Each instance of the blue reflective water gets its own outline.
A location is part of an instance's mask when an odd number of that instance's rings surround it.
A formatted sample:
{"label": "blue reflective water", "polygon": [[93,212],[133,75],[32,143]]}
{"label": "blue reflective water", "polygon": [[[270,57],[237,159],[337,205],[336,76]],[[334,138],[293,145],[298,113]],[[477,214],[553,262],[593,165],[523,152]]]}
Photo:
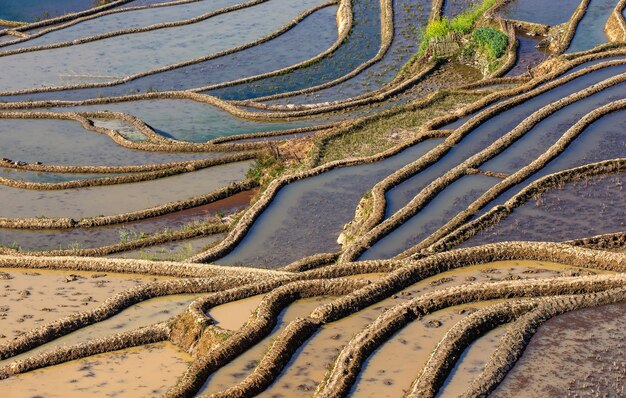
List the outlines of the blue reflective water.
{"label": "blue reflective water", "polygon": [[[225,7],[239,3],[239,0],[203,0],[197,2],[166,7],[154,8],[114,13],[83,21],[60,30],[56,30],[39,37],[13,45],[0,48],[0,52],[17,48],[40,46],[53,43],[63,42],[125,29],[138,28],[160,23],[171,22],[188,19]],[[129,3],[124,6],[130,6],[135,4]]]}
{"label": "blue reflective water", "polygon": [[181,90],[196,88],[269,72],[290,66],[313,57],[329,48],[337,39],[336,17],[337,7],[333,6],[316,11],[288,31],[262,44],[218,58],[139,78],[116,86],[47,92],[19,96],[5,97],[9,101],[17,101],[25,99],[34,100],[80,100],[108,96],[118,96],[156,91]]}
{"label": "blue reflective water", "polygon": [[587,50],[608,41],[604,32],[604,28],[611,13],[619,0],[591,0],[587,10],[577,27],[576,32],[566,52],[574,52]]}
{"label": "blue reflective water", "polygon": [[[0,91],[12,91],[44,86],[54,86],[113,81],[129,75],[147,71],[229,49],[250,42],[274,32],[288,23],[298,15],[320,4],[322,0],[302,0],[295,2],[288,0],[270,0],[255,6],[216,16],[203,21],[187,25],[115,37],[68,47],[26,53],[0,58]],[[265,18],[257,18],[262,14]]]}
{"label": "blue reflective water", "polygon": [[91,0],[2,0],[0,3],[0,19],[15,21],[33,22],[41,19],[45,19],[91,8],[97,5],[97,1]]}
{"label": "blue reflective water", "polygon": [[626,82],[602,91],[568,106],[554,113],[536,125],[515,143],[491,160],[487,162],[481,167],[487,170],[511,174],[542,154],[552,145],[574,124],[590,111],[617,100],[626,98]]}
{"label": "blue reflective water", "polygon": [[552,26],[561,24],[568,21],[580,3],[580,0],[562,0],[556,1],[534,0],[514,0],[507,3],[499,9],[500,15],[505,18],[533,22]]}
{"label": "blue reflective water", "polygon": [[469,157],[483,149],[518,125],[524,119],[542,107],[575,92],[579,91],[617,74],[626,72],[626,66],[621,65],[603,69],[575,79],[563,85],[524,102],[507,111],[494,116],[473,130],[436,163],[389,191],[387,195],[388,206],[387,211],[387,217],[394,213],[405,205],[422,189],[431,182],[462,162]]}
{"label": "blue reflective water", "polygon": [[0,157],[29,163],[42,162],[49,165],[101,165],[116,166],[150,164],[189,160],[212,157],[216,155],[200,153],[173,153],[151,152],[129,149],[119,145],[106,135],[86,130],[78,122],[61,120],[37,119],[0,119]]}
{"label": "blue reflective water", "polygon": [[383,238],[375,243],[359,257],[359,260],[385,259],[393,257],[417,244],[441,227],[451,218],[466,207],[500,180],[496,178],[479,175],[469,175],[461,178],[448,186],[441,192],[419,212]]}
{"label": "blue reflective water", "polygon": [[222,264],[239,265],[243,264],[260,267],[275,268],[315,253],[339,251],[339,246],[336,241],[342,230],[343,225],[353,219],[355,209],[361,197],[381,179],[407,164],[415,160],[441,142],[441,140],[429,140],[406,150],[386,160],[375,163],[338,169],[310,178],[295,182],[281,189],[270,205],[255,222],[245,237],[230,254],[215,262]]}
{"label": "blue reflective water", "polygon": [[375,55],[380,47],[381,35],[380,0],[354,0],[352,3],[353,7],[354,23],[349,35],[344,42],[334,53],[311,65],[284,74],[230,87],[208,91],[207,93],[224,99],[239,100],[248,99],[311,87],[333,80],[344,75]]}
{"label": "blue reflective water", "polygon": [[566,150],[550,162],[542,169],[519,184],[510,189],[486,206],[481,213],[485,212],[492,207],[503,203],[529,184],[546,175],[591,163],[612,159],[626,157],[626,138],[623,132],[626,131],[626,111],[620,111],[605,116],[587,127]]}
{"label": "blue reflective water", "polygon": [[401,68],[417,51],[423,29],[427,23],[431,10],[431,2],[427,0],[395,0],[394,5],[394,37],[390,47],[381,60],[372,65],[356,76],[335,86],[311,93],[283,99],[275,103],[290,103],[294,104],[327,102],[351,98],[379,89],[394,79]]}

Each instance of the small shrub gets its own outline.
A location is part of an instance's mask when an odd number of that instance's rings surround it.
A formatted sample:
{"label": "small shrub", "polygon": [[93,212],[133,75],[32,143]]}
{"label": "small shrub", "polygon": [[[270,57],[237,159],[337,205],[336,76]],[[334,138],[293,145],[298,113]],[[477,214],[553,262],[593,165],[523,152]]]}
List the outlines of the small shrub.
{"label": "small shrub", "polygon": [[493,60],[500,58],[505,52],[508,45],[508,37],[502,32],[496,29],[489,27],[480,27],[473,32],[472,36],[472,40],[479,48],[483,50],[490,59]]}
{"label": "small shrub", "polygon": [[443,38],[453,32],[457,34],[466,34],[470,32],[479,18],[490,8],[496,3],[496,0],[483,0],[480,4],[470,8],[464,12],[458,15],[451,20],[445,17],[435,20],[430,21],[424,31],[418,52],[418,56],[423,55],[427,48],[432,38]]}
{"label": "small shrub", "polygon": [[450,31],[450,21],[445,17],[441,18],[443,19],[434,20],[430,22],[427,26],[425,30],[425,35],[431,37],[445,37]]}
{"label": "small shrub", "polygon": [[476,18],[474,15],[464,13],[459,15],[451,20],[450,25],[450,29],[454,32],[460,34],[465,34],[469,32],[472,28],[475,22]]}
{"label": "small shrub", "polygon": [[258,157],[255,161],[254,166],[247,171],[246,175],[247,179],[258,183],[262,185],[270,180],[279,176],[284,172],[285,166],[283,161],[279,157],[274,154],[269,153]]}
{"label": "small shrub", "polygon": [[445,16],[441,19],[431,20],[426,27],[424,31],[418,52],[418,56],[421,56],[427,49],[431,39],[436,38],[442,38],[447,36],[450,32],[450,21]]}

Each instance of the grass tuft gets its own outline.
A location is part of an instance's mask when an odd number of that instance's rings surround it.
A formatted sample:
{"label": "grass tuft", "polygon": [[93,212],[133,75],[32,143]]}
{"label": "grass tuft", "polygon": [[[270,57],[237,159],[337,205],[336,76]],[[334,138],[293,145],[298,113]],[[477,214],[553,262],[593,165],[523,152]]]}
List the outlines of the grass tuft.
{"label": "grass tuft", "polygon": [[506,34],[496,29],[489,27],[480,27],[474,31],[472,35],[472,42],[479,48],[493,61],[501,57],[505,52],[508,45],[508,38]]}
{"label": "grass tuft", "polygon": [[429,44],[432,39],[440,39],[446,37],[452,33],[463,35],[469,33],[473,28],[477,20],[489,9],[494,6],[497,0],[483,0],[480,4],[473,7],[458,15],[452,19],[444,18],[431,20],[425,29],[419,49],[418,56],[422,56],[425,52]]}

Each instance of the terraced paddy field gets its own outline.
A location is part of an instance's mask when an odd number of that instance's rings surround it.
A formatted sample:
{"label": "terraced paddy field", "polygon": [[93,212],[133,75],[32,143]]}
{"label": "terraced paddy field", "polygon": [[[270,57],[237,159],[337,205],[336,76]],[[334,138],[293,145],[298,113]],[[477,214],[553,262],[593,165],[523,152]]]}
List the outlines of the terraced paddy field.
{"label": "terraced paddy field", "polygon": [[488,397],[619,397],[625,395],[626,215],[626,0],[572,0],[553,2],[530,0],[155,0],[65,1],[0,1],[0,341],[0,395],[11,397]]}

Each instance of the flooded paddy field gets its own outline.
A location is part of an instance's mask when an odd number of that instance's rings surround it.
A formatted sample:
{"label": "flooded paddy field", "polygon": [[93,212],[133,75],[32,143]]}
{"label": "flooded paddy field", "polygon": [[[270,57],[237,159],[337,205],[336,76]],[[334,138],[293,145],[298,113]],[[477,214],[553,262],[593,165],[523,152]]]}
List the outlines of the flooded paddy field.
{"label": "flooded paddy field", "polygon": [[0,362],[0,366],[11,366],[12,362],[21,360],[31,356],[47,354],[57,349],[82,344],[109,336],[139,329],[169,320],[177,311],[186,306],[197,296],[189,295],[177,295],[155,298],[129,307],[118,314],[104,321],[83,328],[30,350],[25,353],[14,356],[9,359]]}
{"label": "flooded paddy field", "polygon": [[176,0],[62,1],[0,3],[0,370],[0,395],[25,398],[65,396],[96,397],[467,397],[620,396],[624,394],[623,313],[626,296],[626,180],[626,24],[623,1],[383,0]]}
{"label": "flooded paddy field", "polygon": [[351,71],[374,56],[380,47],[382,22],[380,16],[382,6],[380,1],[374,0],[359,0],[353,2],[353,28],[343,44],[332,55],[324,58],[313,64],[273,77],[268,77],[248,83],[207,91],[207,94],[230,100],[240,100],[249,99],[302,89],[331,81]]}
{"label": "flooded paddy field", "polygon": [[[626,67],[616,66],[614,70],[610,67],[575,79],[554,90],[549,91],[524,102],[507,112],[497,114],[475,128],[444,156],[437,163],[399,185],[388,193],[388,215],[392,214],[403,206],[418,192],[430,182],[467,158],[485,148],[499,137],[512,129],[534,112],[551,103],[614,75],[626,72]],[[614,100],[621,97],[619,90],[607,92],[608,101]],[[567,107],[562,113],[568,117]],[[593,109],[592,107],[585,107],[587,112]],[[588,100],[591,101],[596,97],[592,96]],[[562,134],[566,129],[558,130]],[[603,93],[599,93],[598,97],[602,97]],[[613,98],[611,95],[619,95]],[[574,117],[572,123],[576,121]]]}
{"label": "flooded paddy field", "polygon": [[443,16],[445,16],[449,18],[453,18],[465,11],[469,8],[478,4],[480,2],[473,0],[444,0],[443,8],[442,12]]}
{"label": "flooded paddy field", "polygon": [[40,120],[36,119],[26,120],[5,119],[0,121],[0,144],[2,148],[0,155],[5,158],[15,161],[21,161],[32,164],[37,162],[50,165],[89,165],[120,166],[165,163],[207,158],[216,155],[197,153],[173,153],[151,152],[129,149],[121,146],[105,135],[86,130],[78,122],[61,120]]}
{"label": "flooded paddy field", "polygon": [[[383,162],[334,170],[312,178],[288,186],[279,193],[271,207],[264,212],[244,239],[233,252],[217,262],[225,264],[253,264],[274,268],[313,254],[337,251],[339,247],[337,240],[344,224],[349,221],[359,200],[376,181],[398,168],[416,159],[438,144],[440,140],[433,140],[418,144]],[[289,242],[284,252],[279,250],[281,242]]]}
{"label": "flooded paddy field", "polygon": [[[81,76],[85,75],[97,81],[106,81],[120,79],[127,75],[155,69],[198,57],[209,51],[214,52],[227,50],[273,32],[302,12],[319,4],[316,0],[297,2],[286,2],[279,0],[274,0],[258,5],[258,9],[249,8],[236,11],[238,17],[234,21],[230,16],[222,15],[190,25],[150,31],[126,36],[119,36],[74,46],[31,52],[0,58],[0,64],[6,73],[0,80],[0,91],[14,91],[43,86],[64,86],[81,83]],[[214,25],[224,24],[224,29],[214,30],[202,28],[208,24]],[[260,19],[254,17],[259,11],[269,17]],[[83,57],[84,53],[94,54],[94,57]],[[26,77],[8,79],[9,75]],[[153,55],[158,47],[160,56]],[[238,28],[244,25],[248,26],[245,30]],[[73,78],[72,70],[77,73]]]}
{"label": "flooded paddy field", "polygon": [[39,20],[58,16],[73,12],[82,11],[94,7],[94,2],[82,0],[41,1],[35,0],[5,0],[2,5],[2,9],[0,12],[0,19],[9,21],[32,22]]}
{"label": "flooded paddy field", "polygon": [[[68,217],[76,219],[101,215],[112,215],[145,209],[162,204],[186,199],[208,193],[243,179],[251,163],[245,162],[204,169],[196,172],[145,182],[98,187],[73,190],[49,191],[45,192],[5,187],[0,187],[0,197],[6,205],[0,214],[3,217],[18,217],[25,218],[46,215],[50,217]],[[124,198],[123,201],[112,200],[115,198]],[[149,198],[143,195],[150,191]],[[199,184],[198,179],[205,182]]]}
{"label": "flooded paddy field", "polygon": [[614,0],[594,0],[589,3],[588,9],[576,28],[576,32],[567,51],[572,52],[588,50],[607,41],[605,30],[605,26],[608,19],[618,2]]}
{"label": "flooded paddy field", "polygon": [[420,212],[366,251],[359,259],[368,260],[394,257],[419,242],[440,227],[450,218],[466,207],[484,192],[496,184],[499,180],[493,177],[485,176],[466,176],[447,187],[445,191],[432,201]]}
{"label": "flooded paddy field", "polygon": [[73,247],[86,248],[103,246],[126,242],[167,231],[175,231],[186,227],[210,222],[220,223],[219,216],[227,216],[242,210],[249,204],[254,191],[246,191],[216,202],[134,222],[128,222],[121,225],[115,225],[90,228],[78,228],[58,230],[48,230],[2,229],[0,233],[2,245],[17,248],[23,251],[64,249]]}
{"label": "flooded paddy field", "polygon": [[508,2],[498,10],[504,18],[532,22],[552,26],[558,25],[568,21],[576,9],[580,2],[576,0],[567,0],[556,3],[552,2],[545,2],[537,0],[515,0]]}
{"label": "flooded paddy field", "polygon": [[[419,296],[438,289],[447,288],[467,283],[479,283],[483,281],[495,281],[509,278],[513,275],[523,278],[547,278],[570,269],[552,263],[514,262],[503,262],[482,265],[446,272],[419,282],[398,292],[390,297],[345,318],[325,325],[305,343],[295,354],[288,367],[261,396],[307,396],[326,375],[327,369],[331,365],[340,351],[358,331],[371,323],[386,310]],[[350,392],[350,396],[368,396],[373,389],[379,394],[390,397],[401,396],[402,392],[408,388],[419,370],[423,367],[436,345],[449,328],[476,309],[495,304],[495,302],[481,302],[450,308],[432,313],[417,321],[413,322],[393,336],[367,359],[360,374]]]}
{"label": "flooded paddy field", "polygon": [[203,103],[189,100],[149,100],[98,105],[82,106],[67,108],[56,108],[60,112],[75,111],[93,112],[97,111],[124,112],[139,118],[154,128],[156,132],[167,138],[191,142],[205,142],[218,137],[240,134],[248,134],[293,129],[329,123],[328,117],[324,120],[307,119],[290,121],[266,121],[248,120],[234,117],[227,112]]}
{"label": "flooded paddy field", "polygon": [[[615,338],[624,322],[625,303],[621,303],[592,309],[585,309],[562,315],[551,320],[541,327],[510,374],[492,395],[496,397],[506,396],[513,391],[520,396],[529,397],[547,394],[559,395],[575,393],[612,395],[619,396],[624,389],[624,358],[618,353],[623,352],[623,342]],[[575,367],[564,366],[575,362]]]}
{"label": "flooded paddy field", "polygon": [[[118,96],[158,91],[193,89],[227,82],[255,75],[272,72],[305,61],[330,48],[337,38],[336,20],[337,8],[330,6],[315,11],[289,30],[265,42],[223,56],[189,64],[178,68],[147,75],[112,86],[66,90],[60,92],[44,93],[29,95],[29,99],[39,98],[73,100],[95,98],[102,96]],[[36,39],[43,45],[65,39],[71,39],[61,35],[59,39],[54,38],[64,33],[63,29],[26,42],[0,48],[3,52],[15,47],[33,46]],[[76,37],[91,36],[95,34],[90,27],[78,30],[83,24],[76,25]],[[152,10],[141,11],[152,16]],[[167,15],[178,15],[169,10]],[[100,25],[97,18],[92,24]],[[310,39],[315,31],[315,40]],[[123,23],[128,24],[127,19],[122,19]],[[163,8],[166,12],[170,8]]]}
{"label": "flooded paddy field", "polygon": [[563,241],[622,231],[625,226],[622,204],[626,195],[623,190],[623,186],[626,181],[626,176],[621,175],[579,181],[567,184],[562,188],[543,193],[522,206],[514,210],[512,214],[496,226],[482,232],[466,243],[473,245],[478,245],[489,242],[513,240],[536,241]]}
{"label": "flooded paddy field", "polygon": [[484,371],[488,358],[485,353],[490,352],[494,352],[507,329],[503,326],[492,330],[473,343],[465,350],[437,396],[444,397],[457,397],[462,395],[468,385],[478,376]]}
{"label": "flooded paddy field", "polygon": [[108,297],[123,290],[155,280],[156,278],[137,275],[130,275],[76,271],[28,270],[12,268],[2,268],[0,276],[2,280],[3,291],[2,298],[2,313],[0,317],[3,332],[1,341],[5,342],[24,333],[30,329],[77,311],[82,311],[98,305]]}
{"label": "flooded paddy field", "polygon": [[168,243],[149,246],[141,249],[125,251],[109,255],[109,257],[116,258],[139,259],[143,260],[164,261],[181,261],[200,253],[221,240],[226,236],[222,234],[215,234],[204,237],[187,239]]}
{"label": "flooded paddy field", "polygon": [[[3,52],[17,48],[36,47],[54,43],[58,43],[75,40],[82,38],[125,29],[139,28],[156,24],[188,19],[238,3],[233,0],[220,0],[218,1],[204,1],[194,2],[187,5],[176,5],[159,8],[134,10],[121,13],[115,13],[84,21],[72,26],[57,30],[19,44],[1,47]],[[126,6],[138,6],[137,2],[130,2]]]}
{"label": "flooded paddy field", "polygon": [[[320,297],[316,298],[304,299],[292,303],[287,309],[282,311],[278,318],[278,322],[268,337],[261,341],[214,374],[210,376],[201,388],[200,393],[212,393],[222,391],[229,387],[242,381],[256,366],[273,341],[273,337],[277,334],[296,318],[305,316],[319,306],[331,301],[331,298]],[[257,300],[252,298],[242,303],[237,303],[236,309],[232,306],[228,309],[218,307],[212,310],[209,315],[218,319],[217,325],[221,325],[225,328],[236,328],[241,322],[246,314],[249,315],[251,307]],[[226,310],[232,311],[237,318],[241,317],[240,321],[232,320],[224,326],[224,322],[219,322],[221,312]]]}
{"label": "flooded paddy field", "polygon": [[[624,113],[619,111],[610,114],[590,124],[565,150],[542,169],[511,189],[506,191],[482,210],[481,215],[493,206],[502,204],[518,193],[525,187],[540,179],[559,172],[597,162],[605,161],[609,159],[622,158],[626,153],[623,136],[615,131],[624,121]],[[483,165],[486,170],[497,170],[497,166],[508,163],[512,164],[513,160],[499,156]]]}
{"label": "flooded paddy field", "polygon": [[380,61],[370,66],[361,73],[337,85],[308,94],[288,97],[276,102],[291,104],[322,103],[357,97],[379,89],[394,79],[399,70],[410,58],[416,52],[420,34],[427,22],[430,10],[428,1],[413,2],[409,1],[400,1],[394,3],[395,10],[394,15],[394,37],[391,44]]}
{"label": "flooded paddy field", "polygon": [[550,55],[547,52],[538,47],[540,42],[537,38],[519,33],[517,33],[517,39],[519,44],[517,51],[517,61],[514,67],[509,70],[505,76],[509,77],[513,77],[528,74],[529,70],[538,65]]}
{"label": "flooded paddy field", "polygon": [[167,343],[160,343],[151,345],[127,349],[93,356],[59,365],[41,369],[0,382],[0,389],[16,397],[30,397],[42,394],[59,397],[68,396],[84,397],[113,396],[121,394],[133,396],[157,395],[167,390],[173,383],[172,374],[182,374],[190,358],[184,353]]}

